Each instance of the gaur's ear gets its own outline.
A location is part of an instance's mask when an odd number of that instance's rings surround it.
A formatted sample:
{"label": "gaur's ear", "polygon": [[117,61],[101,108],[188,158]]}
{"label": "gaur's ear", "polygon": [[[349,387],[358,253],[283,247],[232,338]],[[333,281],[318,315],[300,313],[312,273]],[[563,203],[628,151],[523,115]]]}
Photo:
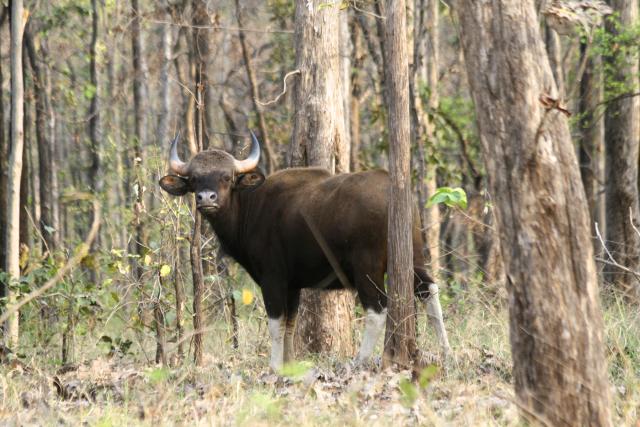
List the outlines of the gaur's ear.
{"label": "gaur's ear", "polygon": [[254,189],[261,185],[264,182],[265,178],[264,174],[257,168],[249,172],[239,175],[236,180],[236,187],[239,189]]}
{"label": "gaur's ear", "polygon": [[181,196],[191,191],[192,191],[188,182],[185,178],[175,175],[167,175],[160,179],[159,183],[162,189],[163,189],[170,194],[177,196]]}

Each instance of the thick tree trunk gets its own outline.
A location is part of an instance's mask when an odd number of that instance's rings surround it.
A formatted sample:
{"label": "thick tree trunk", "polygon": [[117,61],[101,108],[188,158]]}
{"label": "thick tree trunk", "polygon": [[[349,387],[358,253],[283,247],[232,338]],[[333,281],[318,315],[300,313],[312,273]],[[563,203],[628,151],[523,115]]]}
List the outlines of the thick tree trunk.
{"label": "thick tree trunk", "polygon": [[[609,103],[605,115],[605,143],[607,176],[606,195],[606,238],[608,248],[618,263],[636,272],[640,272],[640,235],[633,229],[633,225],[640,226],[640,209],[638,189],[638,163],[640,143],[640,97],[630,96]],[[611,66],[614,73],[613,78],[615,83],[628,85],[630,93],[638,88],[638,56],[631,54],[626,58],[622,57],[625,53],[614,49],[610,56],[604,58]],[[640,284],[632,275],[608,265],[605,271],[605,279],[617,285],[629,298],[640,301]],[[626,0],[612,0],[610,3],[615,12],[619,13],[619,21],[624,29],[637,23],[638,15],[638,2]],[[607,30],[613,34],[618,32],[614,24],[607,22]]]}
{"label": "thick tree trunk", "polygon": [[[22,0],[13,0],[11,4],[11,42],[10,46],[11,66],[11,147],[9,161],[8,186],[6,195],[7,199],[7,222],[5,242],[6,264],[5,269],[11,281],[18,281],[20,274],[19,256],[20,203],[20,194],[24,140],[23,123],[24,112],[23,107],[24,98],[22,45],[24,28],[27,17],[24,13]],[[6,343],[9,347],[17,347],[19,340],[19,314],[17,310],[7,321],[5,333]],[[6,293],[8,297],[7,305],[9,308],[16,303],[15,293],[9,288]]]}
{"label": "thick tree trunk", "polygon": [[[344,146],[346,130],[344,121],[339,51],[339,13],[338,2],[331,1],[329,5],[322,0],[297,0],[295,19],[296,67],[301,72],[294,93],[296,110],[289,159],[289,166],[321,166],[333,172],[349,172],[349,155]],[[333,351],[342,355],[350,355],[354,352],[351,332],[354,303],[353,295],[348,291],[325,292],[314,290],[305,290],[302,295],[297,333],[297,348],[317,352]]]}
{"label": "thick tree trunk", "polygon": [[386,75],[388,86],[386,91],[389,102],[388,128],[389,132],[389,167],[390,176],[388,230],[388,308],[384,352],[384,365],[396,363],[404,367],[411,365],[416,355],[414,285],[413,271],[412,218],[413,205],[411,189],[410,150],[409,73],[406,28],[406,9],[404,0],[398,0],[387,4],[384,26]]}
{"label": "thick tree trunk", "polygon": [[519,406],[526,417],[542,423],[557,426],[607,426],[611,424],[609,390],[603,347],[603,325],[598,298],[597,280],[585,196],[566,118],[559,111],[545,109],[539,100],[542,95],[558,96],[556,86],[542,41],[533,1],[459,0],[454,3],[460,23],[461,38],[471,90],[474,101],[491,194],[494,198],[500,241],[505,264],[510,305],[509,311],[514,383]]}

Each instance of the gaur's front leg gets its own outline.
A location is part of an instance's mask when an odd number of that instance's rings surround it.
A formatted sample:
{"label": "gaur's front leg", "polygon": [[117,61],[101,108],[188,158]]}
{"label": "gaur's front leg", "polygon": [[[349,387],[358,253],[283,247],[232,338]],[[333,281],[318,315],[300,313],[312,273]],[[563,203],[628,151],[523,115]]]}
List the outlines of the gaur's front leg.
{"label": "gaur's front leg", "polygon": [[285,289],[279,285],[279,281],[262,281],[261,287],[264,303],[268,318],[268,328],[271,339],[271,352],[270,365],[273,370],[277,372],[281,369],[284,361],[284,347],[286,323],[285,321],[286,317],[285,309],[286,303]]}
{"label": "gaur's front leg", "polygon": [[271,351],[270,366],[274,371],[278,372],[282,367],[284,359],[285,322],[283,314],[276,318],[268,317],[268,327],[271,337]]}

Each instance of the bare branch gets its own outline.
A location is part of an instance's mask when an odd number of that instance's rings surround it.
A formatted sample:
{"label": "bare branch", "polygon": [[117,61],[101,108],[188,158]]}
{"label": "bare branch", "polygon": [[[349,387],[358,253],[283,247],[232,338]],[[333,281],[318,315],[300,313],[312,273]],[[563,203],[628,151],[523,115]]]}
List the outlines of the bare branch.
{"label": "bare branch", "polygon": [[276,98],[272,100],[267,102],[263,102],[257,99],[255,99],[256,103],[264,107],[265,106],[273,104],[279,101],[280,98],[286,93],[287,89],[287,78],[292,75],[299,74],[302,72],[298,69],[295,70],[290,72],[286,74],[283,80],[283,90]]}

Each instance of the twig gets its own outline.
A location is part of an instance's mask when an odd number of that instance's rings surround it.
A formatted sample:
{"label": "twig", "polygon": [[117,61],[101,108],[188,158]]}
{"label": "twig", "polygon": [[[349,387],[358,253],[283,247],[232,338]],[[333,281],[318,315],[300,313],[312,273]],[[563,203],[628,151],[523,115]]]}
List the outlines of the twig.
{"label": "twig", "polygon": [[[605,264],[613,266],[625,272],[630,274],[640,283],[640,273],[635,271],[630,268],[620,264],[616,261],[610,252],[607,248],[604,240],[601,235],[598,227],[598,223],[596,221],[595,228],[596,234],[606,253],[609,258],[609,260],[597,257],[594,259]],[[637,228],[633,225],[633,221],[631,221],[632,226],[636,232],[638,232]]]}
{"label": "twig", "polygon": [[76,267],[85,257],[88,253],[91,246],[97,235],[100,225],[100,202],[96,199],[93,204],[94,208],[93,222],[87,237],[83,244],[80,245],[76,253],[68,262],[64,267],[60,268],[54,276],[38,289],[31,292],[14,305],[8,306],[6,310],[0,317],[0,324],[4,323],[12,315],[18,311],[25,305],[42,295],[49,289],[57,284],[65,275]]}
{"label": "twig", "polygon": [[276,103],[286,92],[287,90],[287,78],[292,75],[299,74],[302,72],[298,69],[295,70],[290,72],[286,74],[283,80],[283,90],[276,98],[272,100],[267,102],[263,102],[257,99],[258,98],[255,99],[256,103],[264,107],[265,106]]}

